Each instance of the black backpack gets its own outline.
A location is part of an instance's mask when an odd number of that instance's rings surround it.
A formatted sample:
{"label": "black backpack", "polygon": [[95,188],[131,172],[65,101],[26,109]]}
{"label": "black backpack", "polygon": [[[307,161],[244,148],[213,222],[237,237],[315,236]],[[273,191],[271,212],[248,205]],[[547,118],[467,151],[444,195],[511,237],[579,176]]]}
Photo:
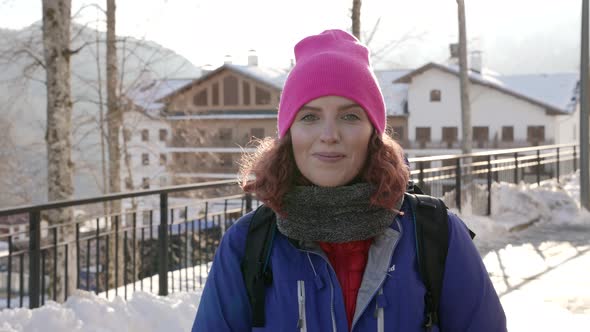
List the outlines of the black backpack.
{"label": "black backpack", "polygon": [[[440,299],[446,256],[448,249],[448,223],[447,208],[443,201],[437,198],[426,195],[410,181],[405,197],[410,202],[415,218],[415,224],[416,248],[420,274],[426,288],[425,301],[425,316],[424,327],[429,328],[433,325],[439,325],[438,310]],[[265,326],[265,290],[272,282],[272,270],[269,265],[272,245],[277,231],[275,212],[266,206],[261,204],[255,211],[250,224],[246,241],[245,254],[241,264],[241,268],[252,310],[252,327],[261,327]],[[476,235],[469,230],[472,238]]]}

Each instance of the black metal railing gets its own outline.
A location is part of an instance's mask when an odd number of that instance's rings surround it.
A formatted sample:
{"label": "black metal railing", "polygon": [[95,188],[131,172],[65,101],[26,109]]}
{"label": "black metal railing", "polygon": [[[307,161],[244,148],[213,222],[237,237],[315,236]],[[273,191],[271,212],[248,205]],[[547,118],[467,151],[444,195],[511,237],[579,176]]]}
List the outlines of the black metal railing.
{"label": "black metal railing", "polygon": [[[171,187],[5,209],[0,209],[0,218],[25,213],[27,230],[22,229],[0,235],[0,243],[7,243],[4,247],[0,246],[0,308],[23,307],[37,308],[48,299],[62,301],[70,295],[69,289],[81,289],[94,292],[106,298],[121,295],[125,298],[138,289],[165,295],[171,292],[193,290],[203,286],[217,247],[224,233],[239,217],[259,204],[251,196],[242,194],[234,180]],[[492,205],[492,183],[497,182],[520,182],[539,183],[544,180],[576,171],[578,167],[577,144],[568,144],[483,152],[466,155],[453,155],[413,158],[409,158],[412,178],[426,193],[444,198],[449,207],[463,208],[468,195],[474,213],[490,214]],[[48,225],[44,216],[49,211],[64,208],[88,208],[119,201],[124,208],[118,213],[97,213],[91,217],[76,217],[66,224]],[[74,230],[68,238],[60,235],[67,226]],[[65,277],[58,283],[52,278],[60,273]],[[61,286],[66,292],[58,292]]]}
{"label": "black metal railing", "polygon": [[414,158],[410,158],[411,176],[425,192],[431,195],[444,198],[449,207],[454,207],[460,210],[468,198],[473,212],[477,214],[491,214],[492,206],[492,183],[497,182],[506,182],[518,184],[520,182],[540,184],[541,181],[553,178],[559,181],[561,175],[575,172],[578,167],[578,144],[560,144],[543,146],[502,150],[496,150],[466,154]]}
{"label": "black metal railing", "polygon": [[[194,289],[202,286],[218,244],[224,232],[242,215],[259,204],[249,195],[230,193],[239,191],[235,180],[231,180],[147,190],[82,199],[48,203],[0,210],[0,217],[27,214],[27,231],[19,230],[0,235],[0,242],[7,242],[7,250],[0,249],[0,308],[23,307],[37,308],[47,300],[63,301],[71,294],[68,289],[81,289],[91,291],[105,297],[121,295],[126,299],[129,293],[138,289],[166,295],[170,292]],[[48,211],[63,208],[92,206],[92,204],[142,198],[149,203],[154,196],[149,207],[89,218],[77,218],[65,224],[48,225],[42,216]],[[201,192],[209,191],[209,195],[199,195],[206,198],[189,198],[177,193]],[[76,231],[68,237],[58,236],[67,225]],[[73,269],[76,273],[72,278],[68,272]],[[56,282],[57,274],[63,277]],[[63,255],[61,260],[57,259],[59,254]],[[64,291],[58,292],[60,285]]]}

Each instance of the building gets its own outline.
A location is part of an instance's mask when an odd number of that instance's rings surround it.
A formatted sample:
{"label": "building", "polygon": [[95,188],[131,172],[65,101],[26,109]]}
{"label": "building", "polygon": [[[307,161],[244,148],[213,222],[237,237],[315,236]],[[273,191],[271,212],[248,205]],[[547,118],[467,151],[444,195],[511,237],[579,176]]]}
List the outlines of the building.
{"label": "building", "polygon": [[[195,79],[151,81],[142,85],[128,95],[132,111],[125,118],[125,127],[133,128],[130,142],[134,184],[141,184],[142,188],[220,179],[235,179],[241,153],[252,148],[249,144],[251,138],[276,137],[277,110],[280,94],[289,70],[259,67],[255,56],[250,56],[248,65],[226,64]],[[510,148],[558,143],[570,143],[578,138],[578,75],[574,73],[501,76],[480,67],[469,72],[474,149]],[[403,146],[410,156],[436,155],[460,152],[461,116],[458,66],[428,63],[414,70],[388,70],[375,72],[385,98],[389,133]]]}
{"label": "building", "polygon": [[[578,137],[578,75],[574,73],[568,74],[545,74],[502,76],[484,71],[469,71],[470,88],[471,116],[474,149],[483,149],[510,148],[574,142]],[[459,70],[457,66],[429,63],[395,79],[393,85],[402,84],[406,86],[406,98],[408,117],[407,129],[408,141],[404,147],[409,150],[421,150],[420,154],[440,154],[441,150],[452,153],[460,151],[461,125],[461,115]]]}

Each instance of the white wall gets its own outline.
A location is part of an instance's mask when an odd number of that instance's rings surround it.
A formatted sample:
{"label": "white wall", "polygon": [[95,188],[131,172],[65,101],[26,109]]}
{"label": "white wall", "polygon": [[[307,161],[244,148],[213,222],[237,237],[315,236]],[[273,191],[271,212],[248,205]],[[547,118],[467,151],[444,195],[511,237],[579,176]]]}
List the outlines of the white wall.
{"label": "white wall", "polygon": [[[431,141],[438,141],[442,140],[442,127],[457,127],[459,141],[461,137],[461,114],[459,80],[457,76],[435,69],[431,69],[414,77],[408,91],[408,98],[410,115],[408,121],[409,139],[413,141],[416,136],[416,127],[431,127]],[[514,126],[514,141],[526,141],[527,135],[527,126],[545,126],[545,140],[555,139],[555,121],[553,116],[546,115],[545,109],[528,102],[490,88],[475,84],[471,84],[470,94],[472,117],[472,126],[489,126],[489,141],[493,140],[495,134],[498,133],[498,139],[501,139],[501,126]],[[441,102],[430,102],[430,92],[433,88],[441,90]]]}
{"label": "white wall", "polygon": [[580,104],[578,103],[575,111],[571,115],[557,116],[555,117],[556,125],[556,133],[557,139],[556,143],[560,144],[575,143],[579,143],[580,123]]}
{"label": "white wall", "polygon": [[[164,120],[152,119],[139,112],[133,112],[124,113],[124,118],[125,128],[131,130],[131,137],[128,143],[128,147],[131,157],[130,164],[134,187],[139,190],[142,184],[142,180],[145,176],[150,179],[150,189],[156,188],[160,187],[160,178],[166,178],[166,185],[170,185],[170,175],[166,172],[166,165],[160,166],[160,153],[165,153],[166,146],[166,142],[160,141],[159,134],[159,130],[163,129],[167,130],[167,137],[170,141],[172,137],[172,133],[170,125]],[[121,166],[121,188],[126,189],[124,179],[128,176],[127,169],[122,157]],[[149,132],[149,140],[146,142],[142,141],[141,131],[146,128]],[[142,154],[147,153],[149,157],[149,165],[142,165]],[[167,163],[171,163],[171,156],[167,155]],[[123,138],[121,132],[121,143]]]}

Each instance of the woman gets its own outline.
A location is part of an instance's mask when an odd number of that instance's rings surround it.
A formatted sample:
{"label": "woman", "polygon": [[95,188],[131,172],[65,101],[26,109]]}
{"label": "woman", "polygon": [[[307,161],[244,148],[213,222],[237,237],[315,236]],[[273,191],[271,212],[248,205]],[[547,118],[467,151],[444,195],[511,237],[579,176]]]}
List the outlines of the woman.
{"label": "woman", "polygon": [[[303,39],[295,46],[296,64],[288,76],[280,101],[278,117],[278,139],[267,139],[243,165],[243,189],[254,194],[276,213],[278,232],[273,242],[270,258],[273,279],[265,294],[265,327],[252,329],[252,311],[240,268],[252,213],[245,215],[227,231],[217,251],[201,300],[192,331],[424,331],[425,287],[418,272],[412,210],[403,199],[409,175],[401,147],[384,133],[386,118],[383,97],[371,68],[368,49],[345,31],[330,30]],[[505,315],[480,257],[463,223],[454,214],[448,214],[449,244],[439,310],[440,322],[433,330],[452,331],[506,331]]]}

